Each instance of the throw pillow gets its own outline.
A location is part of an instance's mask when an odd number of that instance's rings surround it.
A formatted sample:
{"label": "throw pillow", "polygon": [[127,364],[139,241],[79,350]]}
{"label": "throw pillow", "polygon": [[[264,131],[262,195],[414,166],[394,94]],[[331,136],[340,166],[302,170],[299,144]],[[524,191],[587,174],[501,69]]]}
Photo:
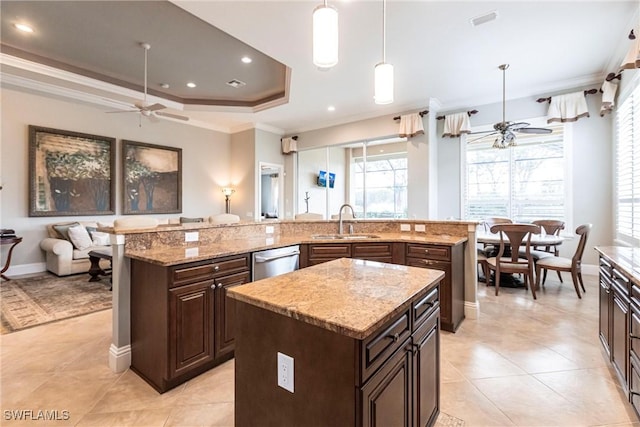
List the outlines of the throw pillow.
{"label": "throw pillow", "polygon": [[93,243],[87,231],[84,226],[78,224],[77,226],[73,226],[68,228],[67,230],[70,240],[76,249],[80,250],[84,250],[92,246]]}
{"label": "throw pillow", "polygon": [[109,234],[107,233],[95,231],[91,233],[92,241],[94,246],[105,246],[110,244],[110,241]]}
{"label": "throw pillow", "polygon": [[60,238],[66,240],[70,240],[68,232],[68,228],[81,225],[77,222],[73,222],[71,223],[61,224],[57,224],[52,226],[53,228],[58,234]]}
{"label": "throw pillow", "polygon": [[180,217],[180,222],[181,224],[186,223],[199,223],[204,221],[204,219],[202,218],[194,218]]}

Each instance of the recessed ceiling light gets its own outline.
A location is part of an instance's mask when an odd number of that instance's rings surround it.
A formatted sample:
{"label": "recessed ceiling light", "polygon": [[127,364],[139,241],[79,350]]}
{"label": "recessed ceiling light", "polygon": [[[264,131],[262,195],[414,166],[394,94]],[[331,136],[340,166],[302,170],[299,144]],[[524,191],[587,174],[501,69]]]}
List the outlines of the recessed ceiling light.
{"label": "recessed ceiling light", "polygon": [[17,29],[23,32],[29,33],[33,33],[34,31],[32,27],[26,24],[22,23],[15,23],[14,26]]}
{"label": "recessed ceiling light", "polygon": [[165,83],[161,83],[160,86],[165,89],[167,89],[171,86],[169,84]]}
{"label": "recessed ceiling light", "polygon": [[241,58],[241,61],[246,64],[248,64],[252,62],[252,59],[249,57],[245,56]]}
{"label": "recessed ceiling light", "polygon": [[335,111],[335,107],[334,106],[330,106],[326,109],[330,112],[331,112]]}
{"label": "recessed ceiling light", "polygon": [[195,88],[197,85],[196,84],[192,82],[189,82],[185,85],[190,88]]}

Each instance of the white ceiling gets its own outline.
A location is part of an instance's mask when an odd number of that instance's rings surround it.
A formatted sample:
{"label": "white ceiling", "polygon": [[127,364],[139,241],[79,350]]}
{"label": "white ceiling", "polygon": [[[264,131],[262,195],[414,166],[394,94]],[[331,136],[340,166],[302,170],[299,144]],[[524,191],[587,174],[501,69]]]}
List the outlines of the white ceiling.
{"label": "white ceiling", "polygon": [[[387,1],[387,61],[395,66],[395,103],[383,106],[373,103],[373,68],[382,58],[382,1],[329,1],[339,12],[340,38],[339,64],[327,72],[314,68],[311,57],[311,17],[313,9],[322,1],[173,1],[173,3],[289,67],[291,71],[289,103],[259,112],[222,111],[221,107],[166,104],[192,118],[192,123],[205,123],[216,129],[234,131],[253,124],[288,134],[376,116],[426,108],[433,99],[441,104],[441,111],[470,108],[500,100],[502,95],[502,77],[497,65],[510,63],[507,73],[507,98],[537,97],[587,84],[599,84],[609,72],[615,72],[630,43],[627,37],[629,30],[638,24],[638,1],[445,1]],[[470,26],[469,19],[494,10],[498,11],[499,19],[476,27]],[[120,102],[128,100],[125,92],[111,98]],[[328,105],[336,106],[334,112],[327,112]],[[131,102],[136,100],[135,94],[129,94]]]}

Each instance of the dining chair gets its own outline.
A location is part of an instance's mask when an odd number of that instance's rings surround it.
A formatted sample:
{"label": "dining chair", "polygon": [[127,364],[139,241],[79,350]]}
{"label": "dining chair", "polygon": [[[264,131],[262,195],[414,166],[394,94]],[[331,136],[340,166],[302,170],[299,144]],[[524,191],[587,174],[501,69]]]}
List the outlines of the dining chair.
{"label": "dining chair", "polygon": [[[523,224],[504,223],[494,225],[490,228],[491,233],[500,234],[500,242],[498,252],[496,256],[487,259],[487,263],[490,270],[494,270],[495,282],[495,295],[499,294],[500,276],[503,273],[516,274],[522,274],[524,277],[525,289],[530,288],[534,299],[537,299],[533,282],[534,268],[534,263],[531,253],[531,235],[540,233],[540,226],[533,224]],[[525,253],[520,254],[518,250],[511,250],[511,248],[523,248]]]}
{"label": "dining chair", "polygon": [[[565,222],[560,220],[536,220],[531,222],[534,224],[540,225],[547,235],[554,235],[558,236],[561,231],[565,229]],[[543,250],[546,252],[552,253],[556,256],[559,256],[559,250],[557,245],[555,246],[544,246],[542,247],[538,246],[533,249],[538,250]]]}
{"label": "dining chair", "polygon": [[[560,272],[570,272],[572,276],[572,280],[578,297],[581,298],[580,287],[585,292],[581,271],[581,261],[592,224],[583,224],[576,228],[576,234],[580,236],[577,248],[572,258],[556,257],[550,257],[539,260],[536,264],[536,288],[540,283],[540,276],[541,270],[556,270],[560,276]],[[544,279],[543,284],[544,287]]]}

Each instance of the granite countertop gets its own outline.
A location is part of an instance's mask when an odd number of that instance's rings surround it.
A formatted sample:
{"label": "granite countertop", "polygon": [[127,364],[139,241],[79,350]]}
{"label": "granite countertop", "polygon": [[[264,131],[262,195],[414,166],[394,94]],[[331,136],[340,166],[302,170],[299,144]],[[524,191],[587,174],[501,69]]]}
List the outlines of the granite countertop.
{"label": "granite countertop", "polygon": [[610,246],[606,247],[598,246],[594,249],[607,258],[611,260],[624,272],[629,275],[634,283],[638,286],[640,286],[640,248],[615,246]]}
{"label": "granite countertop", "polygon": [[282,275],[230,288],[227,294],[232,298],[357,339],[365,339],[390,319],[407,308],[413,299],[426,293],[436,285],[445,275],[442,271],[353,259],[342,258]]}
{"label": "granite countertop", "polygon": [[307,243],[348,243],[365,242],[369,243],[378,242],[410,242],[454,246],[466,242],[468,238],[446,235],[431,235],[424,233],[399,233],[372,233],[377,238],[355,239],[323,239],[313,238],[312,235],[280,236],[275,237],[229,240],[220,243],[204,245],[199,245],[195,243],[191,246],[170,247],[157,249],[135,250],[130,250],[125,253],[127,257],[165,266],[177,265],[187,262],[206,260],[219,257],[242,254],[257,251]]}

